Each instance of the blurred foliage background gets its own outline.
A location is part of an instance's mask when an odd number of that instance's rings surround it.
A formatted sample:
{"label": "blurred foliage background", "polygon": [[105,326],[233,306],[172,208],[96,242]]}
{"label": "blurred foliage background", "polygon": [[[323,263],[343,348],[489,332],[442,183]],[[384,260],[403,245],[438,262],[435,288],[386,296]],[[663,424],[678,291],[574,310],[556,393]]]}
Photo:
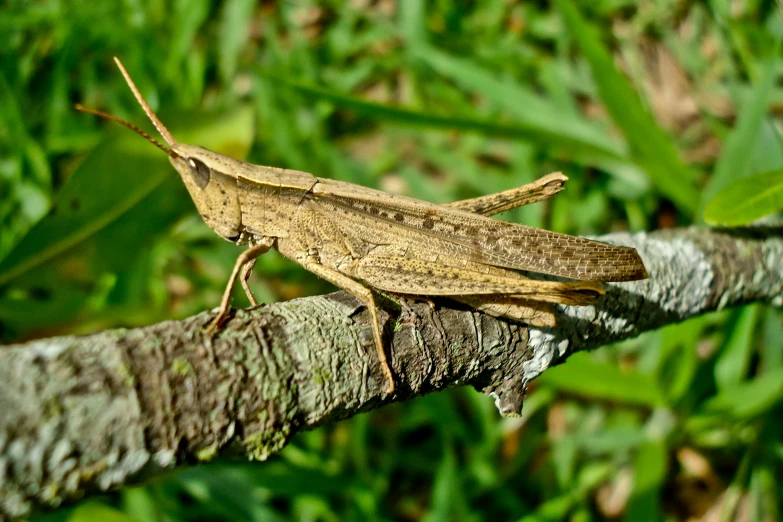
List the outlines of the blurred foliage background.
{"label": "blurred foliage background", "polygon": [[[783,94],[780,84],[781,17],[772,0],[620,0],[535,2],[418,0],[280,1],[137,0],[93,2],[73,0],[6,0],[0,8],[0,327],[3,342],[147,324],[215,307],[239,248],[220,239],[202,223],[173,169],[158,150],[121,127],[73,110],[77,101],[150,127],[110,58],[120,57],[154,109],[182,142],[196,143],[261,164],[284,166],[442,203],[515,187],[556,169],[571,177],[566,189],[552,201],[511,212],[502,218],[574,234],[651,230],[699,223],[706,201],[735,179],[783,167],[778,120]],[[191,469],[47,515],[56,520],[302,520],[548,521],[633,520],[780,520],[783,467],[783,328],[780,311],[755,304],[674,325],[621,345],[575,356],[534,382],[521,419],[500,419],[490,399],[468,388],[454,389],[301,434],[281,454],[262,464],[221,462]],[[265,303],[331,291],[331,287],[273,252],[259,260],[251,285]],[[239,291],[234,304],[247,305]]]}

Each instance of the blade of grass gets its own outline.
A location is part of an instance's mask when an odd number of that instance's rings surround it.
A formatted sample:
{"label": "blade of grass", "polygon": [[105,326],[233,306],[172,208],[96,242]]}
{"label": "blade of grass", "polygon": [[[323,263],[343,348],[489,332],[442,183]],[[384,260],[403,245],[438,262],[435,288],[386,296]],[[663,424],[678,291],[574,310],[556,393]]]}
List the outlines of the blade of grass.
{"label": "blade of grass", "polygon": [[751,305],[743,308],[732,314],[736,319],[733,325],[727,325],[730,333],[719,355],[714,367],[715,382],[719,391],[728,389],[742,382],[746,378],[753,353],[754,341],[759,313],[759,307]]}
{"label": "blade of grass", "polygon": [[707,413],[728,415],[735,420],[744,420],[758,416],[771,414],[772,410],[783,401],[783,369],[778,368],[765,373],[750,381],[745,381],[730,388],[725,389],[704,403],[703,411]]}
{"label": "blade of grass", "polygon": [[427,38],[426,15],[426,3],[419,0],[402,0],[400,3],[399,27],[405,41],[406,49],[414,49],[426,44]]}
{"label": "blade of grass", "polygon": [[659,190],[686,212],[696,212],[699,196],[692,171],[684,165],[672,140],[657,124],[645,107],[629,82],[616,67],[609,52],[604,46],[593,28],[589,26],[571,0],[557,0],[556,4],[563,18],[567,30],[582,51],[589,65],[600,96],[609,113],[628,141],[633,156],[648,173]]}
{"label": "blade of grass", "polygon": [[521,85],[498,79],[471,61],[454,57],[430,47],[421,46],[415,49],[414,56],[442,75],[454,81],[465,89],[485,97],[495,105],[508,112],[520,124],[538,131],[546,139],[555,139],[615,158],[627,156],[623,144],[609,137],[605,131],[570,112],[565,110]]}
{"label": "blade of grass", "polygon": [[[738,122],[725,140],[723,152],[719,158],[712,177],[704,190],[702,199],[704,207],[709,206],[711,210],[709,218],[705,210],[704,220],[712,219],[717,209],[712,200],[722,189],[726,188],[734,181],[745,177],[751,174],[751,165],[748,160],[750,151],[754,148],[758,135],[762,130],[762,125],[770,99],[772,88],[775,82],[778,58],[774,56],[766,60],[761,77],[758,82],[753,88],[750,97],[739,112]],[[742,206],[742,198],[735,194],[734,207]]]}
{"label": "blade of grass", "polygon": [[398,108],[373,102],[369,102],[311,85],[304,84],[276,76],[275,82],[312,98],[330,101],[335,104],[374,118],[417,127],[478,132],[484,135],[526,140],[545,143],[573,155],[575,148],[588,150],[593,153],[599,153],[605,156],[615,153],[619,154],[619,150],[611,151],[605,148],[599,150],[595,145],[545,129],[533,123],[519,122],[511,124],[497,123],[492,121],[468,118],[449,117]]}
{"label": "blade of grass", "polygon": [[666,478],[667,468],[667,448],[663,441],[651,440],[639,447],[633,461],[634,481],[633,490],[623,520],[643,522],[647,520],[651,522],[661,520],[660,490]]}
{"label": "blade of grass", "polygon": [[253,0],[238,0],[240,1],[229,2],[223,5],[220,19],[219,34],[217,42],[220,59],[217,63],[222,80],[227,84],[233,79],[236,72],[238,59],[241,53],[246,46],[248,37],[253,19],[253,10],[256,4]]}

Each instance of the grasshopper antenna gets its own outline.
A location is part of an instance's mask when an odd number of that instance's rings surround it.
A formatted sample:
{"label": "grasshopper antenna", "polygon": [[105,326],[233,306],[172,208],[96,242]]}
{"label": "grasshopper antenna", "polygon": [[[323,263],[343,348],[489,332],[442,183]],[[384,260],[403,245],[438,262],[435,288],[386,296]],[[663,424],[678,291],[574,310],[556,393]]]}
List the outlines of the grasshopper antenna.
{"label": "grasshopper antenna", "polygon": [[168,155],[171,155],[171,150],[136,125],[111,114],[87,107],[76,103],[75,108],[82,112],[93,114],[100,117],[120,124],[136,132],[149,141]]}
{"label": "grasshopper antenna", "polygon": [[147,103],[146,101],[126,70],[120,59],[115,56],[114,61],[120,69],[120,71],[125,78],[125,81],[131,89],[131,90],[147,116],[163,138],[170,147],[177,144],[177,142],[163,123],[158,118]]}
{"label": "grasshopper antenna", "polygon": [[128,85],[150,120],[169,146],[168,148],[134,124],[110,114],[86,107],[80,104],[76,104],[75,108],[80,111],[93,114],[108,120],[116,122],[134,131],[139,134],[169,155],[173,152],[169,147],[176,145],[176,141],[171,133],[162,123],[151,109],[119,59],[115,56],[113,59],[120,70]]}
{"label": "grasshopper antenna", "polygon": [[177,143],[173,136],[157,117],[145,100],[121,62],[116,56],[113,59],[120,70],[132,92],[148,117],[169,146],[173,146]]}

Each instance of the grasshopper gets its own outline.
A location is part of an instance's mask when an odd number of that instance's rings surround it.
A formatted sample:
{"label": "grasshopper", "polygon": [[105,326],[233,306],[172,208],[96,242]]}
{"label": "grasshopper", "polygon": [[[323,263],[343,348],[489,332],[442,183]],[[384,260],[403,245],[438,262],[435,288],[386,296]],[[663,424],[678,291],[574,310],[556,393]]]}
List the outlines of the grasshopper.
{"label": "grasshopper", "polygon": [[[257,258],[272,247],[306,269],[354,295],[370,312],[375,347],[390,395],[396,384],[385,353],[377,307],[371,289],[410,296],[447,296],[491,314],[537,325],[555,325],[551,304],[587,305],[604,293],[601,281],[627,281],[647,278],[647,272],[636,250],[493,219],[488,216],[547,198],[559,191],[567,178],[556,172],[530,184],[493,195],[441,205],[334,180],[319,178],[305,172],[251,164],[196,146],[179,143],[151,110],[119,59],[114,59],[139,104],[165,141],[164,145],[133,124],[106,113],[80,106],[76,108],[117,122],[137,132],[168,155],[206,224],[226,240],[249,247],[238,256],[209,331],[219,328],[228,317],[233,288],[238,278],[253,307],[258,304],[247,283]],[[527,278],[515,270],[527,271],[574,279],[579,281],[546,281]]]}

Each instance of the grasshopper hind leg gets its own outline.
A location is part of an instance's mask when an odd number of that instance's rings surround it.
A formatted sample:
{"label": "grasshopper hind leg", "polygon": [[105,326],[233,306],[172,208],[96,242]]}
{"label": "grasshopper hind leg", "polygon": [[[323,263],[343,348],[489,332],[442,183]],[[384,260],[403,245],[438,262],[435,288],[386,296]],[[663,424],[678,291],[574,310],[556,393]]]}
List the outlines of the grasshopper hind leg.
{"label": "grasshopper hind leg", "polygon": [[490,216],[533,203],[550,198],[562,189],[568,178],[560,172],[556,172],[547,175],[531,183],[498,193],[444,204],[443,206],[454,208],[486,216]]}
{"label": "grasshopper hind leg", "polygon": [[387,381],[387,395],[395,392],[395,383],[392,371],[387,358],[383,343],[376,303],[371,290],[347,276],[312,260],[302,261],[302,266],[309,271],[350,293],[364,304],[370,312],[375,345],[382,372]]}
{"label": "grasshopper hind leg", "polygon": [[495,317],[500,317],[537,327],[552,327],[557,325],[552,303],[543,302],[500,295],[495,296],[477,295],[464,295],[462,296],[452,296],[451,299],[469,306],[475,309]]}
{"label": "grasshopper hind leg", "polygon": [[377,255],[363,258],[357,263],[356,274],[359,279],[378,289],[398,293],[437,296],[503,296],[507,299],[518,299],[572,305],[589,305],[604,293],[602,285],[594,281],[578,281],[570,282],[534,280],[526,278],[515,272],[495,267],[487,267],[477,263],[465,262],[460,266],[452,266],[421,258],[411,258],[389,255]]}

